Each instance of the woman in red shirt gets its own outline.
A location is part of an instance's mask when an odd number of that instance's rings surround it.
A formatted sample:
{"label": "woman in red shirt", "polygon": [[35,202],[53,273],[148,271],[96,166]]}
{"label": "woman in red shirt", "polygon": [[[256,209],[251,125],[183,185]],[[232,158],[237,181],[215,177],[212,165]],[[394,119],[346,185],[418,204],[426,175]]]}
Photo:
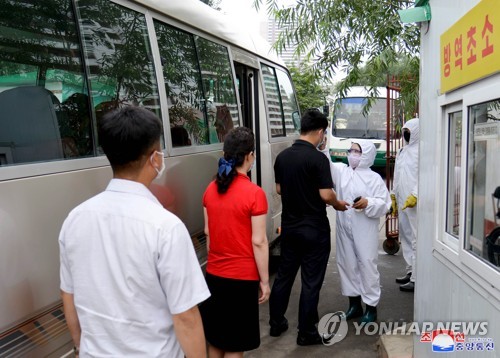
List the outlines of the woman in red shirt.
{"label": "woman in red shirt", "polygon": [[251,170],[255,161],[255,139],[251,129],[239,127],[230,131],[225,137],[223,151],[225,156],[219,160],[219,169],[215,179],[206,189],[203,199],[208,256],[206,272],[206,280],[212,296],[200,306],[206,338],[209,344],[208,352],[210,357],[243,357],[243,352],[260,347],[259,313],[258,304],[266,302],[270,293],[268,267],[268,243],[266,235],[266,216],[268,208],[266,196],[263,190],[251,181],[246,174]]}

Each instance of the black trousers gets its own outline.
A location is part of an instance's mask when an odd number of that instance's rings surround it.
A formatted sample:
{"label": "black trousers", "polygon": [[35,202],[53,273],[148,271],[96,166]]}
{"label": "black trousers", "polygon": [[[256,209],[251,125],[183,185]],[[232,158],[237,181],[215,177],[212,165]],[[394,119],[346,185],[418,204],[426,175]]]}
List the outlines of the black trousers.
{"label": "black trousers", "polygon": [[277,326],[286,323],[285,314],[288,306],[291,290],[299,268],[301,268],[301,278],[302,284],[299,307],[299,333],[306,335],[317,335],[316,325],[319,321],[318,310],[319,295],[324,279],[331,248],[330,237],[330,232],[322,231],[310,226],[283,230],[281,244],[281,260],[271,292],[269,304],[270,310],[270,326]]}

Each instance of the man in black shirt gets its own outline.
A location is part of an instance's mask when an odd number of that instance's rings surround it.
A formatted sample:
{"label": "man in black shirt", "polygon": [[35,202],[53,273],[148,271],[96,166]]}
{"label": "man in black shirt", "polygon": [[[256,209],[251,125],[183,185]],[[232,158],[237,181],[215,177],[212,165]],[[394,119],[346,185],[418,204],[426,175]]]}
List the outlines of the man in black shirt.
{"label": "man in black shirt", "polygon": [[323,142],[328,124],[327,117],[317,110],[307,110],[301,120],[301,132],[300,139],[279,154],[274,165],[276,188],[282,199],[281,262],[272,289],[270,299],[270,336],[278,336],[288,329],[288,322],[285,316],[292,287],[299,268],[301,268],[302,287],[299,306],[299,331],[296,344],[303,345],[320,344],[322,341],[316,326],[319,320],[317,309],[320,291],[324,278],[331,248],[330,241],[330,227],[326,211],[326,204],[330,204],[337,210],[346,210],[347,202],[337,200],[333,187],[328,158],[316,148]]}

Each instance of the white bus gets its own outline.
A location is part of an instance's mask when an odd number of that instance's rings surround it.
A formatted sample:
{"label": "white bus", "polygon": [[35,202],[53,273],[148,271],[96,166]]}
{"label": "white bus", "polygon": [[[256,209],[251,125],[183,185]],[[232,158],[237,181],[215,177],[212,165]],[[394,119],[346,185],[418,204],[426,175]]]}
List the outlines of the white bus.
{"label": "white bus", "polygon": [[362,112],[369,98],[368,90],[364,87],[351,87],[344,98],[339,98],[334,101],[333,112],[333,119],[331,125],[331,134],[329,151],[332,161],[340,161],[347,164],[347,150],[351,145],[351,140],[363,138],[372,140],[377,149],[374,167],[381,170],[386,168],[386,149],[387,145],[386,141],[387,105],[387,92],[386,88],[380,87],[377,88],[379,96],[375,99],[367,113]]}
{"label": "white bus", "polygon": [[188,228],[201,265],[206,257],[202,204],[202,194],[216,172],[225,134],[235,126],[248,126],[256,135],[257,164],[251,174],[251,179],[265,190],[269,202],[268,237],[271,243],[277,238],[280,225],[281,202],[275,190],[273,164],[277,154],[298,138],[300,129],[298,106],[289,73],[279,59],[271,54],[269,45],[260,38],[240,31],[234,21],[196,0],[156,1],[93,0],[83,1],[59,0],[5,0],[0,14],[0,357],[22,357],[61,356],[70,351],[71,341],[66,326],[59,295],[59,266],[58,235],[63,221],[71,209],[105,188],[112,174],[107,160],[101,151],[96,133],[96,123],[104,113],[119,106],[132,104],[146,107],[158,115],[164,123],[163,148],[167,172],[154,182],[151,189],[165,207],[181,218]]}

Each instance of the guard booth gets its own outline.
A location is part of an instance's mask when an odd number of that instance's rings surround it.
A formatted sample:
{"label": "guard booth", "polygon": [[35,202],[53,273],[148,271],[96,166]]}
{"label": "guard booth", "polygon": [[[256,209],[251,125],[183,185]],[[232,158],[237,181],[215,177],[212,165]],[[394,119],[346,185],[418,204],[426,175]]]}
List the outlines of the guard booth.
{"label": "guard booth", "polygon": [[420,140],[419,163],[418,226],[414,320],[421,324],[428,322],[445,325],[448,329],[438,333],[447,337],[446,344],[439,345],[421,335],[414,334],[414,357],[435,357],[439,349],[449,352],[446,357],[498,357],[500,350],[500,270],[498,258],[498,234],[494,237],[500,216],[498,202],[500,179],[500,20],[498,0],[431,0],[418,2],[416,6],[426,6],[427,19],[420,21]]}

